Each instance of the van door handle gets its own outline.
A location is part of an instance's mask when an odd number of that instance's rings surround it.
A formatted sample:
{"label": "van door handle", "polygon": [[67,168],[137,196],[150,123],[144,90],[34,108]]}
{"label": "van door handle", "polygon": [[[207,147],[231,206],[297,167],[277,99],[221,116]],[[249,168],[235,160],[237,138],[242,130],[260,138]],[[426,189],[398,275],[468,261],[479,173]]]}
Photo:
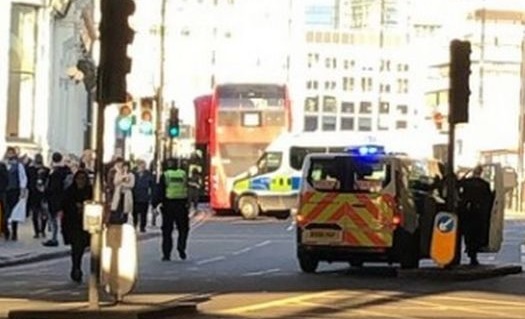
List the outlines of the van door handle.
{"label": "van door handle", "polygon": [[350,206],[360,208],[365,208],[366,206],[365,204],[359,203],[357,204],[353,204]]}

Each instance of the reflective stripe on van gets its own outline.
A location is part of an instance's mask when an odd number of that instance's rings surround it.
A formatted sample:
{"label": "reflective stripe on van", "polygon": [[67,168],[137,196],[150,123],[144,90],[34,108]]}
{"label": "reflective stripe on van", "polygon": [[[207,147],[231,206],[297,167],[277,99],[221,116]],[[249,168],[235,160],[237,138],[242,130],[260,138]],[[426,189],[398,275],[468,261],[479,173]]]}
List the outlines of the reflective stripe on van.
{"label": "reflective stripe on van", "polygon": [[322,192],[311,191],[301,194],[298,215],[298,226],[302,228],[323,227],[323,225],[337,225],[342,232],[340,245],[354,246],[359,247],[391,247],[393,243],[393,232],[395,228],[393,220],[395,209],[395,199],[389,194],[377,194]]}

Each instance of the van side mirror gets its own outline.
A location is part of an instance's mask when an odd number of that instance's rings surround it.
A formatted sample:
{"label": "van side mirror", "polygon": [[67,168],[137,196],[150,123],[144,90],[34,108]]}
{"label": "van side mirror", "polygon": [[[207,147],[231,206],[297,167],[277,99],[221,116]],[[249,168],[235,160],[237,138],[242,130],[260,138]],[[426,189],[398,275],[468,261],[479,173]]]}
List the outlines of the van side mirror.
{"label": "van side mirror", "polygon": [[249,176],[253,176],[257,174],[258,172],[258,168],[255,166],[251,166],[248,171],[249,175]]}

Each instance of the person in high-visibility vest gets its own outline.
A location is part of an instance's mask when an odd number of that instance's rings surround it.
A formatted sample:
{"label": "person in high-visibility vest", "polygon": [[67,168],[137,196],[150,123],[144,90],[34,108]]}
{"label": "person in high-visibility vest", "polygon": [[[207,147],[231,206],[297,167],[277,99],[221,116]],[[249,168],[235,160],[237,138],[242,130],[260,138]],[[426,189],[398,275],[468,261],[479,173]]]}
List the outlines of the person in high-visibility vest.
{"label": "person in high-visibility vest", "polygon": [[177,250],[181,259],[186,259],[186,247],[189,230],[189,220],[187,175],[185,171],[178,165],[177,161],[173,159],[169,159],[165,170],[160,178],[157,190],[157,194],[155,202],[155,206],[162,204],[161,214],[162,212],[162,251],[163,255],[162,260],[168,262],[171,258],[171,254],[173,247],[173,239],[172,235],[175,223],[178,231]]}

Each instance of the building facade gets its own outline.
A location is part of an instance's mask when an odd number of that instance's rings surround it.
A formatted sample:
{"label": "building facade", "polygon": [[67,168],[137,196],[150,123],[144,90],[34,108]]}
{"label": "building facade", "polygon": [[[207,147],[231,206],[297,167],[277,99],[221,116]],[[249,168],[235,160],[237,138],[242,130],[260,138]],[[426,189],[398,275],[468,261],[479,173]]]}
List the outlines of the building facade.
{"label": "building facade", "polygon": [[76,28],[84,20],[80,17],[85,7],[91,5],[91,1],[80,1],[8,0],[0,2],[0,41],[3,41],[0,50],[0,102],[0,139],[0,150],[4,150],[6,146],[17,146],[22,153],[31,156],[38,152],[48,156],[51,151],[60,151],[66,153],[79,153],[84,147],[84,132],[81,128],[85,127],[86,117],[86,91],[75,67],[84,50],[78,50],[83,28]]}

